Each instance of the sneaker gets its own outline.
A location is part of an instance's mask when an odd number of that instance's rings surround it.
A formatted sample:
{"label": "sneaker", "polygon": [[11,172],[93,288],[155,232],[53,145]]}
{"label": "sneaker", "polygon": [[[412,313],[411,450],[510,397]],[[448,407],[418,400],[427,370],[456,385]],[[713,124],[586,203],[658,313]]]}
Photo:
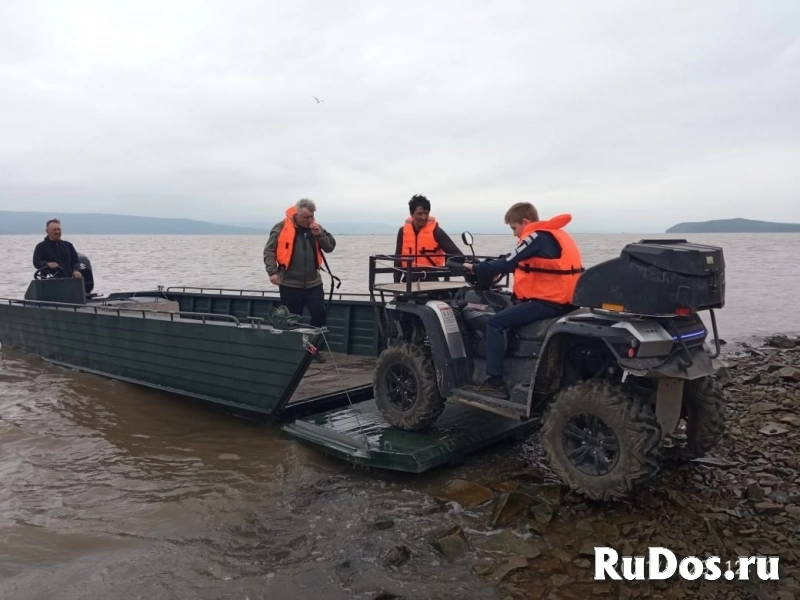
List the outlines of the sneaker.
{"label": "sneaker", "polygon": [[312,355],[312,359],[317,362],[322,363],[327,362],[319,351],[318,351]]}

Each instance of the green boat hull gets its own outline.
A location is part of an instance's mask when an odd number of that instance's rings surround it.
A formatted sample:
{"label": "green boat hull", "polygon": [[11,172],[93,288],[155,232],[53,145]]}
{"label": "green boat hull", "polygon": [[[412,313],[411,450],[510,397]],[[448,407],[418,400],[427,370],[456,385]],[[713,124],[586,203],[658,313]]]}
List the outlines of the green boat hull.
{"label": "green boat hull", "polygon": [[321,343],[321,334],[311,329],[277,332],[270,328],[239,324],[234,320],[181,319],[180,315],[150,311],[115,311],[107,308],[45,305],[27,302],[0,302],[0,340],[2,344],[65,366],[209,401],[242,411],[271,416],[285,407],[312,359],[306,345]]}
{"label": "green boat hull", "polygon": [[[281,303],[277,294],[265,292],[177,288],[114,294],[80,304],[0,299],[0,343],[60,365],[209,402],[226,410],[265,420],[283,421],[282,432],[307,446],[362,467],[418,473],[440,466],[458,464],[468,455],[506,440],[522,438],[540,426],[538,420],[522,421],[502,417],[460,404],[449,404],[433,428],[415,433],[390,428],[380,415],[371,392],[371,370],[366,367],[362,384],[346,389],[332,385],[312,396],[291,400],[311,364],[310,345],[348,356],[377,357],[384,345],[381,305],[359,298],[337,298],[329,306],[326,330],[306,327],[284,330],[270,326],[271,310]],[[158,308],[163,302],[172,305],[174,313],[113,307],[138,304]],[[75,286],[62,280],[59,284],[37,283],[40,292],[48,292],[52,286]]]}

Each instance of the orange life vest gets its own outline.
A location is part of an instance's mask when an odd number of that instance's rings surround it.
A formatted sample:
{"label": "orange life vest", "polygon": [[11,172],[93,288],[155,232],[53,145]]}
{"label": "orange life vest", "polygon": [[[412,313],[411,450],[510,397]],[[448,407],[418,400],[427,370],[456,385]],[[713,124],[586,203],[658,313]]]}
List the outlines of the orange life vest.
{"label": "orange life vest", "polygon": [[513,294],[516,299],[523,300],[539,299],[559,304],[571,304],[578,279],[583,271],[581,255],[573,238],[562,228],[572,220],[571,215],[564,214],[554,217],[548,221],[539,221],[525,225],[519,237],[519,246],[527,236],[536,231],[545,230],[554,236],[561,248],[561,257],[554,259],[536,257],[522,261],[516,267],[514,273]]}
{"label": "orange life vest", "polygon": [[[294,245],[296,234],[296,226],[293,218],[296,213],[296,206],[292,206],[287,209],[283,227],[278,237],[276,252],[276,261],[279,267],[287,270],[292,258]],[[316,240],[312,240],[316,251],[317,259],[317,267],[321,269],[323,262],[323,258],[321,250]]]}
{"label": "orange life vest", "polygon": [[406,266],[410,259],[414,267],[442,267],[445,263],[446,256],[434,237],[434,230],[437,222],[433,216],[429,216],[426,224],[419,232],[415,232],[413,225],[413,218],[409,217],[405,221],[403,230],[402,253],[407,255],[422,254],[426,255],[405,260]]}

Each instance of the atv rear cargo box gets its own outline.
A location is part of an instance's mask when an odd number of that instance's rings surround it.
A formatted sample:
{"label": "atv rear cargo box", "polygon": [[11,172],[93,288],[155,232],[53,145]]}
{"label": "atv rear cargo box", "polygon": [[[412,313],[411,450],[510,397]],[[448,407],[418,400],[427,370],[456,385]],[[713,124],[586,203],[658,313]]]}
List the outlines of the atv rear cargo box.
{"label": "atv rear cargo box", "polygon": [[587,269],[581,276],[577,284],[573,303],[581,307],[615,310],[646,315],[669,315],[723,308],[725,298],[725,266],[722,248],[690,243],[683,239],[675,240],[643,240],[626,246],[619,257],[604,262]]}

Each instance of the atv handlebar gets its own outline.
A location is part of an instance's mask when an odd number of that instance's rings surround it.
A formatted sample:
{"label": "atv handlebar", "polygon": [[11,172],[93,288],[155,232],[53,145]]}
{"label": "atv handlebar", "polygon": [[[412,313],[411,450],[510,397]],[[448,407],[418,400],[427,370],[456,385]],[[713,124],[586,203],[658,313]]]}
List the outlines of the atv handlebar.
{"label": "atv handlebar", "polygon": [[467,257],[463,256],[455,256],[448,258],[444,266],[449,269],[453,275],[469,275],[471,272],[463,266],[466,261]]}

